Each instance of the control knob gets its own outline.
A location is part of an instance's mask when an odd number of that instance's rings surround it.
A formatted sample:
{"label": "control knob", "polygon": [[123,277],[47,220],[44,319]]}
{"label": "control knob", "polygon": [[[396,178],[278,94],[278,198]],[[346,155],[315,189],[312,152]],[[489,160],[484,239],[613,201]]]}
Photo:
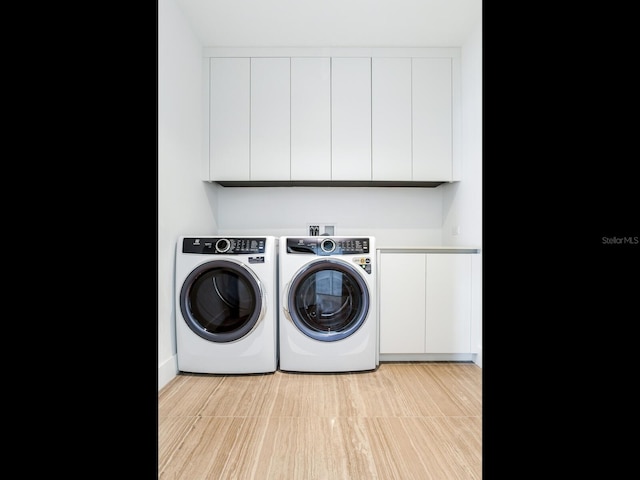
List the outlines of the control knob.
{"label": "control knob", "polygon": [[228,251],[231,245],[230,241],[227,239],[218,239],[215,245],[216,249],[217,252],[224,253]]}
{"label": "control knob", "polygon": [[330,253],[334,251],[336,247],[336,245],[334,241],[330,239],[325,239],[320,242],[321,249],[325,252]]}

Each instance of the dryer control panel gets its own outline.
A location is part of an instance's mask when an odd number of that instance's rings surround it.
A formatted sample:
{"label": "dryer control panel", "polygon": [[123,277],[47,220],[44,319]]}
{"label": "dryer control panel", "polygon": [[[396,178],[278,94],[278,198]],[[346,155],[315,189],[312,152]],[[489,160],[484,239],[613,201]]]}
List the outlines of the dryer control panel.
{"label": "dryer control panel", "polygon": [[370,243],[368,237],[297,237],[293,238],[287,238],[287,253],[292,254],[310,254],[322,256],[329,255],[342,255],[365,254],[370,253]]}
{"label": "dryer control panel", "polygon": [[207,254],[224,254],[228,255],[235,254],[260,254],[265,253],[266,238],[262,237],[232,237],[228,238],[222,237],[192,237],[183,239],[182,253]]}

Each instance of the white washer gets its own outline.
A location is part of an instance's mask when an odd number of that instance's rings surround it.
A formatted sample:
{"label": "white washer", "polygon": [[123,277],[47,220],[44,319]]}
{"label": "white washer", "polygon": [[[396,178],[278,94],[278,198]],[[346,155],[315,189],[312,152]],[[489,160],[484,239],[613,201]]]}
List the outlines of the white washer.
{"label": "white washer", "polygon": [[279,370],[306,372],[340,372],[373,370],[378,366],[377,337],[375,243],[374,237],[345,236],[322,236],[288,237],[279,238],[279,266],[280,304],[278,317],[279,327]]}
{"label": "white washer", "polygon": [[181,236],[178,240],[176,250],[176,329],[178,370],[185,372],[221,374],[236,374],[267,373],[276,371],[278,358],[277,338],[277,238],[270,236],[201,237],[193,236]]}

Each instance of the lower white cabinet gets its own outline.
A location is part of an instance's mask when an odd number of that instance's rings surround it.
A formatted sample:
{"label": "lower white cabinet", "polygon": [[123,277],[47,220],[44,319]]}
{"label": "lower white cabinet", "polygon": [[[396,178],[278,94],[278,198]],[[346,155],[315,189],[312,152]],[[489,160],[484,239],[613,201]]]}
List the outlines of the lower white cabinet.
{"label": "lower white cabinet", "polygon": [[472,354],[471,331],[471,313],[472,259],[469,253],[418,253],[379,252],[379,338],[380,354]]}

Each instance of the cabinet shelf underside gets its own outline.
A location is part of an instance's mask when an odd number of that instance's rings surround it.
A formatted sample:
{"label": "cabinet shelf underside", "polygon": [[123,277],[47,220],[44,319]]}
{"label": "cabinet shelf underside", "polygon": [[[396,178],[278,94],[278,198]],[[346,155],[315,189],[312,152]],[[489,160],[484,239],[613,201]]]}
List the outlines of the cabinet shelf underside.
{"label": "cabinet shelf underside", "polygon": [[442,181],[334,181],[330,180],[324,181],[233,181],[220,181],[214,181],[224,187],[410,187],[433,188],[445,183],[451,183]]}

